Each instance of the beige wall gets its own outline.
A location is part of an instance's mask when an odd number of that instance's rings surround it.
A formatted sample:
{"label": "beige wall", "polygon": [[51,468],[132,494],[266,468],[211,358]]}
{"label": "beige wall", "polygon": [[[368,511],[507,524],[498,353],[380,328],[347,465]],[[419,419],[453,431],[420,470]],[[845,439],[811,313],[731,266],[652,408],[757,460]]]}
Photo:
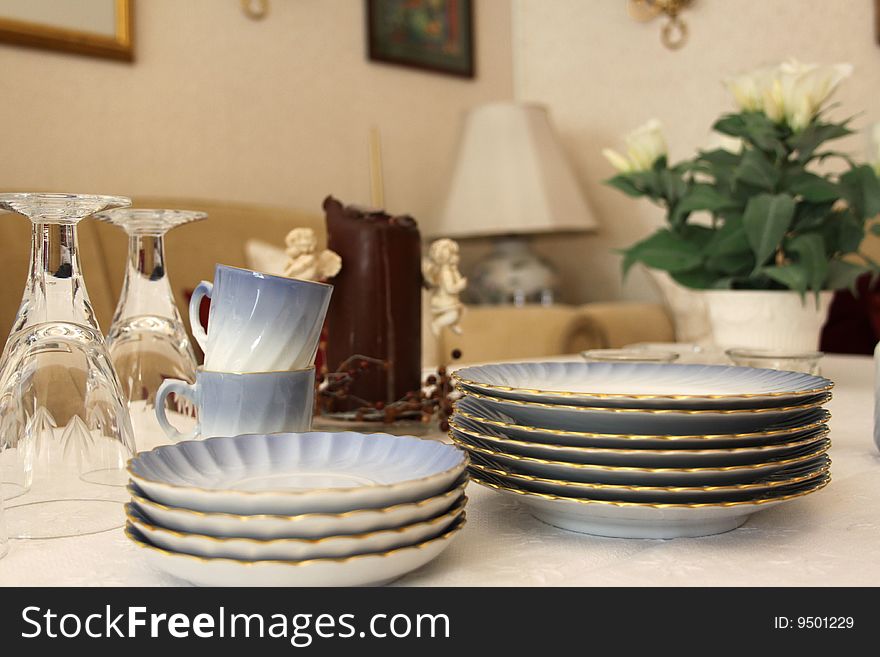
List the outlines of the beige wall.
{"label": "beige wall", "polygon": [[272,0],[270,16],[259,22],[244,17],[237,0],[140,0],[135,3],[136,62],[127,64],[0,44],[0,81],[4,90],[0,110],[0,188],[38,189],[210,198],[262,202],[320,211],[320,201],[330,192],[347,201],[369,203],[368,130],[377,124],[383,137],[387,207],[423,217],[441,202],[461,111],[473,104],[512,96],[509,0],[482,0],[477,3],[477,79],[472,81],[367,62],[362,0]]}
{"label": "beige wall", "polygon": [[[610,251],[640,238],[662,219],[648,202],[634,202],[600,183],[613,172],[600,154],[602,146],[619,144],[619,136],[653,115],[666,124],[673,159],[687,157],[708,139],[710,122],[731,105],[720,81],[723,76],[792,55],[808,61],[851,61],[857,70],[840,92],[841,114],[865,111],[858,124],[880,119],[880,50],[874,38],[872,0],[700,0],[684,13],[692,36],[683,50],[671,52],[659,45],[660,20],[642,25],[628,18],[625,0],[511,0],[480,0],[476,4],[478,78],[469,81],[367,62],[362,0],[275,0],[265,21],[247,20],[234,0],[142,0],[136,3],[136,63],[128,64],[0,44],[0,79],[4,90],[0,110],[0,189],[31,188],[222,199],[268,203],[316,211],[327,192],[351,202],[369,202],[367,134],[373,123],[383,134],[387,207],[427,221],[439,211],[453,158],[462,110],[474,104],[513,96],[547,103],[602,229],[598,235],[539,237],[538,249],[558,262],[567,282],[562,299],[573,302],[654,296],[649,282],[639,273],[621,286],[618,257]],[[485,241],[463,248],[465,264],[486,251]],[[860,137],[847,144],[859,154],[863,144]]]}
{"label": "beige wall", "polygon": [[[719,80],[727,75],[794,56],[804,61],[827,62],[848,61],[855,65],[854,76],[840,89],[838,117],[863,112],[854,125],[861,126],[880,119],[880,49],[874,35],[874,2],[870,0],[700,0],[682,14],[690,29],[690,41],[680,51],[669,51],[658,42],[662,20],[639,24],[628,17],[625,0],[514,0],[514,68],[516,97],[548,103],[602,229],[600,235],[572,239],[551,238],[542,240],[542,250],[556,253],[569,280],[568,297],[573,301],[653,296],[651,286],[642,275],[633,275],[623,289],[620,284],[619,259],[610,249],[625,246],[645,235],[662,219],[662,213],[646,201],[635,202],[600,183],[614,172],[599,153],[604,145],[619,146],[619,136],[653,116],[665,123],[672,159],[690,157],[696,148],[707,144],[711,122],[732,105]],[[840,142],[861,158],[865,149],[863,136]]]}

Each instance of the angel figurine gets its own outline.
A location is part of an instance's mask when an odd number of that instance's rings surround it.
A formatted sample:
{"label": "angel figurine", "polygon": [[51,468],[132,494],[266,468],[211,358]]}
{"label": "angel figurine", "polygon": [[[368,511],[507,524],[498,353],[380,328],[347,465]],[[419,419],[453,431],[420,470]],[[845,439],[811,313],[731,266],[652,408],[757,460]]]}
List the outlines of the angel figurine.
{"label": "angel figurine", "polygon": [[326,249],[317,253],[317,240],[314,230],[310,228],[297,228],[290,231],[286,238],[286,253],[289,259],[284,271],[284,276],[303,280],[322,281],[334,276],[340,271],[342,264],[340,256],[333,251]]}
{"label": "angel figurine", "polygon": [[458,270],[459,256],[459,246],[454,240],[444,238],[435,241],[430,245],[428,257],[423,259],[422,270],[426,285],[430,291],[430,305],[432,316],[431,328],[434,335],[439,335],[443,327],[448,326],[455,334],[461,334],[460,320],[465,309],[458,296],[466,288],[467,280]]}

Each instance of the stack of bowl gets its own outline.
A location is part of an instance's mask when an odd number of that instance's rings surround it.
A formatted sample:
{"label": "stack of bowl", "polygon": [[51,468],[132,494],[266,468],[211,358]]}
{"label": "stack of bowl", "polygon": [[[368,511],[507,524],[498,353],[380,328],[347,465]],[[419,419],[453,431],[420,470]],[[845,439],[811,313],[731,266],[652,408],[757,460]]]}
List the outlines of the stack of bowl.
{"label": "stack of bowl", "polygon": [[640,363],[548,363],[493,364],[463,368],[452,374],[462,395],[449,425],[452,439],[470,453],[472,479],[519,500],[536,518],[559,527],[591,534],[619,537],[668,538],[714,534],[737,528],[753,513],[822,489],[830,479],[828,412],[822,407],[830,400],[831,381],[810,374],[729,366]]}
{"label": "stack of bowl", "polygon": [[129,463],[131,501],[127,506],[126,534],[153,566],[180,579],[201,585],[238,586],[326,586],[376,585],[386,583],[431,561],[446,548],[465,523],[466,455],[454,446],[404,435],[314,432],[212,438],[163,446],[140,454]]}

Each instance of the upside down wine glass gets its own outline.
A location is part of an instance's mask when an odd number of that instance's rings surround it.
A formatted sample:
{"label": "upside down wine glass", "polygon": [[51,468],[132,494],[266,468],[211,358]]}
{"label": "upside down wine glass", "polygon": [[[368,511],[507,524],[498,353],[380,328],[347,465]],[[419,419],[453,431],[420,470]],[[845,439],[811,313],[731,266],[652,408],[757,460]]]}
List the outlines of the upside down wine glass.
{"label": "upside down wine glass", "polygon": [[[126,272],[122,291],[107,339],[108,349],[136,426],[149,427],[155,431],[145,431],[142,435],[163,435],[158,429],[154,408],[158,388],[166,378],[195,382],[197,362],[174,299],[165,264],[165,234],[173,228],[207,218],[205,213],[178,210],[121,208],[95,214],[95,218],[122,228],[129,238]],[[169,410],[188,412],[184,398],[176,398]]]}
{"label": "upside down wine glass", "polygon": [[122,526],[126,461],[135,453],[134,437],[124,396],[93,311],[81,272],[76,224],[85,217],[105,208],[129,205],[129,198],[65,194],[0,194],[0,209],[22,214],[32,221],[32,245],[28,279],[21,304],[0,361],[0,473],[6,501],[6,519],[10,536],[20,538],[52,538],[94,533]]}

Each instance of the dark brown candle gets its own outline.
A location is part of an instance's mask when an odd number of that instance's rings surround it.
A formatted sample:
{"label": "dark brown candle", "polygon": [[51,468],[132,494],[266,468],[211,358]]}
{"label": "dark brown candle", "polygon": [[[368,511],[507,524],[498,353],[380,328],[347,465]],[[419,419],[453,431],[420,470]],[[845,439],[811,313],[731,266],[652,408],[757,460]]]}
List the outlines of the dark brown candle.
{"label": "dark brown candle", "polygon": [[[411,216],[391,216],[383,211],[365,210],[343,205],[331,196],[322,203],[326,214],[328,247],[342,257],[342,270],[330,281],[334,286],[328,316],[327,368],[332,372],[353,355],[370,356],[387,362],[387,369],[373,368],[359,375],[350,392],[354,396],[370,402],[392,402],[421,387],[421,239],[416,221]],[[334,400],[332,411],[343,411],[358,407],[352,400]]]}

